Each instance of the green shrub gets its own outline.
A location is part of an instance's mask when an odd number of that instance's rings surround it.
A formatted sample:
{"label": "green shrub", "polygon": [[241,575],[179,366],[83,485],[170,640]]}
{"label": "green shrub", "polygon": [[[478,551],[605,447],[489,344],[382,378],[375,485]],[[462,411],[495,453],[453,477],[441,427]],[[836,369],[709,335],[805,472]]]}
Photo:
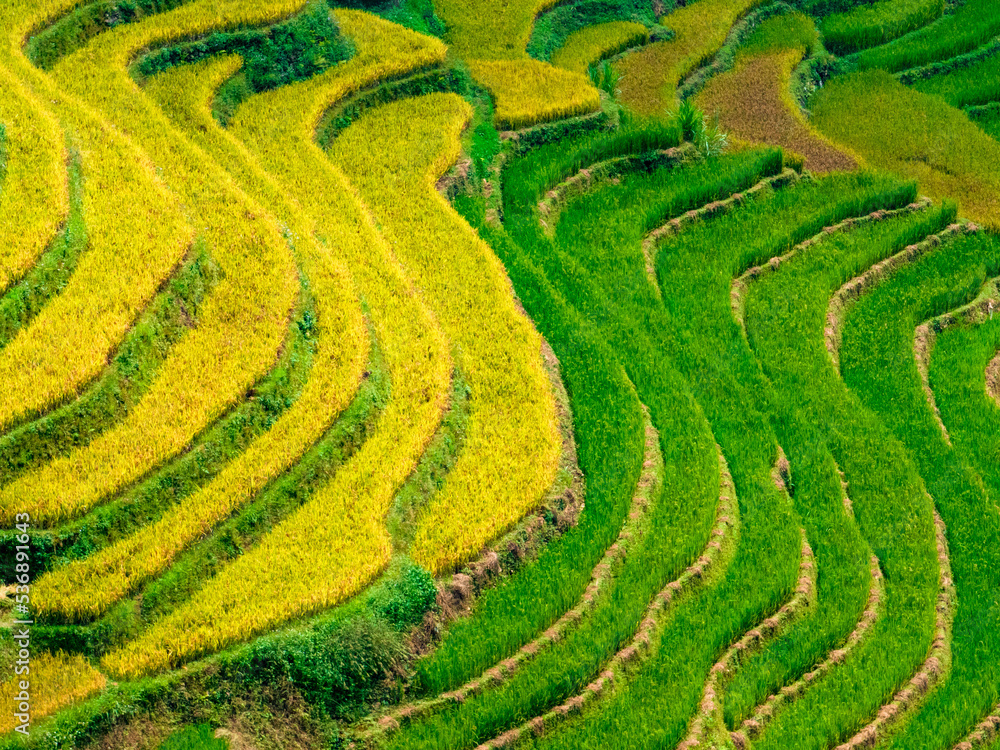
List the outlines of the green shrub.
{"label": "green shrub", "polygon": [[384,585],[373,592],[369,604],[373,612],[400,630],[419,623],[426,612],[430,611],[435,605],[437,590],[433,575],[414,563],[405,563],[395,576],[389,576]]}

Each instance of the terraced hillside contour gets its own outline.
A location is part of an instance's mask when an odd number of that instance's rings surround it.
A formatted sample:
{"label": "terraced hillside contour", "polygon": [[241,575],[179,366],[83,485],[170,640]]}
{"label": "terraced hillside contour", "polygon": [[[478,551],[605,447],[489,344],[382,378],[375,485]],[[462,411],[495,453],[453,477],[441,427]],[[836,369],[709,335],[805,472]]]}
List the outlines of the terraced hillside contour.
{"label": "terraced hillside contour", "polygon": [[335,748],[413,750],[584,749],[1000,750],[1000,87],[1000,7],[995,0],[565,0],[9,0],[0,10],[0,690],[0,748]]}

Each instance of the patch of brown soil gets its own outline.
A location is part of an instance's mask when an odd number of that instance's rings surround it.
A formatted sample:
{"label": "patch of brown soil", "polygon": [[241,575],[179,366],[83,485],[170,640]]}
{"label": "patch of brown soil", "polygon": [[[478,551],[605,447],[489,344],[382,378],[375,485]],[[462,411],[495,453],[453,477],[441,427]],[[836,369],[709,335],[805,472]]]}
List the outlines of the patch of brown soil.
{"label": "patch of brown soil", "polygon": [[985,374],[987,392],[997,403],[1000,407],[1000,354],[999,352],[989,364]]}
{"label": "patch of brown soil", "polygon": [[858,168],[857,160],[811,129],[790,96],[789,89],[792,72],[802,56],[802,51],[794,49],[740,60],[734,69],[711,79],[696,99],[698,105],[710,118],[717,114],[722,128],[737,139],[783,147],[804,157],[806,168],[816,172],[849,171]]}

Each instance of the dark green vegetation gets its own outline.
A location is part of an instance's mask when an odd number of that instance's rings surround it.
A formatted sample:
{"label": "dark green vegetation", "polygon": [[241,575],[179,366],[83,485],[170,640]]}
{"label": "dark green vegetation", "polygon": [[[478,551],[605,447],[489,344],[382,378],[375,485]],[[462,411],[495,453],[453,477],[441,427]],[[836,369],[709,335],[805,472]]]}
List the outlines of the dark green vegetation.
{"label": "dark green vegetation", "polygon": [[25,52],[30,61],[42,69],[50,69],[62,58],[83,47],[92,38],[103,32],[125,23],[134,23],[147,16],[167,12],[192,0],[94,0],[80,3],[68,13],[34,35],[27,42]]}

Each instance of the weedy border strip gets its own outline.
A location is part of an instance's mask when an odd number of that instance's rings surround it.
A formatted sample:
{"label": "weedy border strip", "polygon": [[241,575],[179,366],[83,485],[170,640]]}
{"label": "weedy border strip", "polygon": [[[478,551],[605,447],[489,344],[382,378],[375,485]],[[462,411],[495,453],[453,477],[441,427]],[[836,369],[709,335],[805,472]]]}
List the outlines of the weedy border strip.
{"label": "weedy border strip", "polygon": [[[701,746],[706,742],[711,743],[716,736],[728,736],[725,726],[722,701],[718,700],[725,690],[723,680],[734,676],[742,660],[763,648],[768,641],[778,636],[807,609],[815,605],[816,600],[817,568],[813,551],[807,540],[805,529],[799,528],[801,544],[797,585],[791,598],[773,615],[764,619],[759,625],[749,630],[724,653],[723,657],[712,666],[704,686],[702,699],[684,740],[677,746],[677,750],[687,750]],[[779,445],[777,459],[771,473],[774,484],[782,492],[787,494],[786,478],[788,469],[788,461]]]}
{"label": "weedy border strip", "polygon": [[716,445],[720,470],[720,490],[715,522],[710,540],[694,563],[682,574],[656,594],[646,611],[636,634],[630,642],[613,656],[595,680],[587,685],[584,690],[552,709],[478,746],[475,750],[495,750],[512,747],[530,736],[544,735],[570,716],[577,714],[613,689],[625,676],[627,668],[648,656],[653,650],[653,639],[663,624],[672,602],[695,587],[700,582],[724,568],[735,553],[740,529],[739,509],[733,480],[721,448]]}
{"label": "weedy border strip", "polygon": [[749,268],[731,283],[730,300],[733,315],[742,330],[746,335],[745,314],[745,295],[750,283],[769,273],[777,271],[782,264],[792,259],[805,250],[821,242],[830,235],[849,230],[857,226],[931,208],[932,203],[929,198],[923,198],[899,209],[885,210],[880,209],[859,217],[850,217],[835,224],[824,227],[819,233],[799,243],[786,253],[780,256],[773,257],[766,263]]}
{"label": "weedy border strip", "polygon": [[961,234],[972,234],[979,231],[979,226],[961,219],[937,234],[932,234],[922,241],[908,246],[898,253],[872,266],[862,274],[849,280],[832,295],[828,306],[824,336],[827,350],[836,369],[840,369],[839,352],[842,335],[841,329],[847,310],[860,296],[900,268],[936,248],[952,237]]}

